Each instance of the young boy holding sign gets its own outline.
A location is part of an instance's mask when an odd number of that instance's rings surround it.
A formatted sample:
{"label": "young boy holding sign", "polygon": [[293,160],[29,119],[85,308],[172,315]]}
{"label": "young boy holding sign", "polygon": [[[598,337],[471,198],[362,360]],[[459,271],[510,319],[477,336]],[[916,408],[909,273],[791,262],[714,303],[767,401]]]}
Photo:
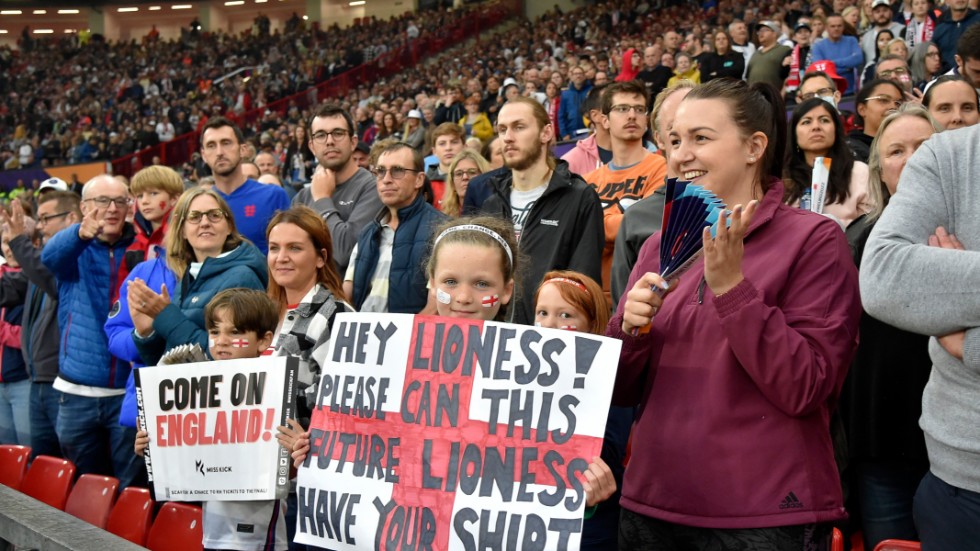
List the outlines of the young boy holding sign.
{"label": "young boy holding sign", "polygon": [[[259,357],[270,345],[278,322],[278,307],[264,292],[249,289],[235,288],[220,292],[209,302],[205,310],[205,326],[209,335],[209,353],[217,361]],[[281,500],[261,500],[257,501],[205,501],[203,508],[203,548],[243,551],[282,551],[288,548],[285,521],[285,506]],[[149,443],[148,432],[140,430],[137,434],[134,451],[141,456]]]}

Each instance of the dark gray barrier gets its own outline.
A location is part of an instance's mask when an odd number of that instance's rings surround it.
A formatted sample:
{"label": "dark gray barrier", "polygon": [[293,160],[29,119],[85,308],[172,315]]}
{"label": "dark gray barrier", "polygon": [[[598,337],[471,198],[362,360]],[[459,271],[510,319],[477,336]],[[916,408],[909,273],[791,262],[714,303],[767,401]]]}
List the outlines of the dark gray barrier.
{"label": "dark gray barrier", "polygon": [[83,521],[73,516],[53,508],[6,486],[0,484],[0,550],[6,548],[4,541],[22,548],[57,551],[139,551],[143,548]]}

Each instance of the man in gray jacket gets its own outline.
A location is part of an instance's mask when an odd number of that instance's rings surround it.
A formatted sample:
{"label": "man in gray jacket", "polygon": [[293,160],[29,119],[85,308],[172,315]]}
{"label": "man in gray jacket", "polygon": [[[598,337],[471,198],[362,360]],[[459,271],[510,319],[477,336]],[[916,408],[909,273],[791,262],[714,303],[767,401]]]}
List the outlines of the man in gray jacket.
{"label": "man in gray jacket", "polygon": [[293,200],[293,205],[306,205],[318,212],[328,225],[333,240],[333,257],[341,276],[346,272],[351,253],[361,230],[384,207],[377,192],[375,178],[370,172],[358,166],[352,156],[358,142],[353,119],[348,113],[337,105],[321,105],[310,121],[308,146],[317,159],[319,165],[314,173],[310,186],[299,192]]}
{"label": "man in gray jacket", "polygon": [[[860,272],[861,299],[869,315],[906,330],[936,337],[928,348],[934,365],[923,395],[920,425],[923,430],[931,468],[918,487],[914,501],[914,519],[924,549],[973,549],[980,540],[980,409],[977,405],[980,394],[980,219],[976,214],[980,206],[980,125],[934,135],[915,152],[902,173],[897,194],[892,198],[867,242]],[[947,231],[957,237],[962,247],[934,247],[928,242],[949,242]]]}
{"label": "man in gray jacket", "polygon": [[[10,235],[9,245],[22,271],[5,275],[0,290],[0,304],[5,306],[19,302],[24,304],[21,337],[21,349],[32,380],[30,396],[31,441],[32,457],[39,455],[62,456],[59,440],[55,431],[61,392],[53,388],[53,383],[58,374],[60,332],[57,318],[58,302],[58,290],[56,278],[41,262],[41,251],[34,247],[23,210],[16,200],[11,206],[11,216],[1,215]],[[44,243],[57,232],[82,220],[78,194],[66,191],[54,191],[43,195],[37,208],[37,226]]]}

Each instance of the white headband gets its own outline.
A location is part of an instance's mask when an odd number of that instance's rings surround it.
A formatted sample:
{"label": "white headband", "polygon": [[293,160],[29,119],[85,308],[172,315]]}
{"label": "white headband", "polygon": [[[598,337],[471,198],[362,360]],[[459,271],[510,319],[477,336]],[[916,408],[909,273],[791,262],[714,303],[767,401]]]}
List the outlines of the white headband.
{"label": "white headband", "polygon": [[439,234],[435,240],[433,246],[434,251],[440,240],[444,238],[446,235],[460,231],[474,231],[482,233],[489,236],[498,242],[505,252],[511,267],[513,266],[513,256],[510,247],[504,239],[496,232],[484,226],[473,224],[466,224],[448,228]]}

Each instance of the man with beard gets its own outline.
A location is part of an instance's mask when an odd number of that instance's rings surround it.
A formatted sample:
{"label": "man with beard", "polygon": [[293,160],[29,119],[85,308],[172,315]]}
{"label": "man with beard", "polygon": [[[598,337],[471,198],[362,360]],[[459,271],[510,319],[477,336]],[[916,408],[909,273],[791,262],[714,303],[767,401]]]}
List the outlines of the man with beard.
{"label": "man with beard", "polygon": [[242,154],[244,139],[241,130],[224,117],[213,117],[204,125],[201,136],[201,153],[204,160],[211,170],[215,182],[214,189],[228,204],[232,212],[238,230],[265,254],[267,250],[266,230],[268,223],[277,210],[289,209],[289,199],[282,187],[265,185],[246,177],[242,170]]}
{"label": "man with beard", "polygon": [[501,107],[497,122],[497,133],[503,144],[503,154],[506,170],[496,173],[489,181],[492,193],[481,206],[483,213],[512,220],[522,253],[529,259],[518,287],[519,291],[511,322],[531,325],[534,319],[534,293],[544,274],[551,270],[574,270],[601,282],[601,257],[604,244],[602,210],[598,195],[582,178],[569,171],[567,163],[551,156],[550,145],[556,135],[544,107],[533,98],[517,97]]}
{"label": "man with beard", "polygon": [[81,207],[82,223],[69,226],[50,238],[42,250],[41,260],[58,282],[58,320],[61,334],[59,356],[59,373],[52,387],[62,393],[56,425],[57,436],[66,457],[78,467],[79,474],[91,473],[116,476],[123,487],[142,482],[142,464],[131,452],[136,430],[119,424],[119,417],[130,366],[111,356],[103,327],[119,292],[117,283],[125,251],[135,238],[134,228],[125,219],[132,203],[126,186],[107,174],[91,179],[83,188]]}
{"label": "man with beard", "polygon": [[320,107],[311,119],[308,132],[309,138],[308,145],[319,164],[313,176],[311,185],[298,193],[292,204],[308,206],[320,214],[328,225],[333,243],[333,254],[339,273],[345,274],[352,250],[362,229],[376,216],[383,206],[377,191],[375,177],[367,170],[358,166],[352,154],[359,144],[353,121],[348,113],[338,106],[328,104]]}

